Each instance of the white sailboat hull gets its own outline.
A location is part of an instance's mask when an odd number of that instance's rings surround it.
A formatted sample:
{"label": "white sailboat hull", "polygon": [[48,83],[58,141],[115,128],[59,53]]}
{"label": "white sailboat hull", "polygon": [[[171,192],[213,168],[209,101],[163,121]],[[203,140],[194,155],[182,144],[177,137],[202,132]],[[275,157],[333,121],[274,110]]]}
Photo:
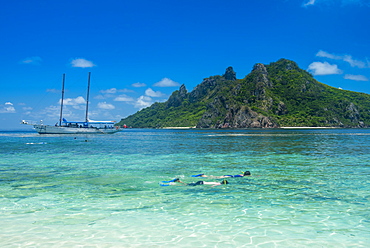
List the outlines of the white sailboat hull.
{"label": "white sailboat hull", "polygon": [[104,128],[90,127],[86,128],[82,127],[73,127],[55,126],[36,124],[32,125],[36,131],[40,134],[110,134],[115,133],[120,131],[120,129],[112,128]]}

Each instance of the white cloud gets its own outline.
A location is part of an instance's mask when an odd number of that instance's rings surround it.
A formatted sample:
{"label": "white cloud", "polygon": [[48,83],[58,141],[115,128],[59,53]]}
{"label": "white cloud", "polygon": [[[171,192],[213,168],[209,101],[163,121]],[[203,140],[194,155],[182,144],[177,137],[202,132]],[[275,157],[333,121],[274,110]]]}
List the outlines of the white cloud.
{"label": "white cloud", "polygon": [[134,100],[133,98],[128,96],[124,94],[122,95],[121,95],[115,98],[114,101],[130,102],[133,102]]}
{"label": "white cloud", "polygon": [[[134,91],[127,89],[122,89],[110,88],[112,89],[102,90],[99,92],[103,94],[104,95],[98,95],[93,98],[96,99],[101,99],[99,100],[110,98],[120,99],[120,96],[117,97],[116,94],[117,93],[125,92],[123,93],[130,92],[134,92]],[[121,100],[114,100],[117,101],[123,101]]]}
{"label": "white cloud", "polygon": [[144,83],[136,82],[138,83],[133,83],[132,86],[135,87],[139,88],[140,87],[144,87],[147,85]]}
{"label": "white cloud", "polygon": [[338,74],[342,74],[343,72],[334,64],[332,65],[327,62],[314,62],[309,65],[308,70],[309,71],[314,75],[325,75]]}
{"label": "white cloud", "polygon": [[[52,123],[55,121],[59,120],[60,114],[60,106],[56,105],[51,105],[37,111],[28,111],[25,108],[25,112],[21,114],[28,115],[34,120],[44,120],[46,124],[47,123]],[[82,116],[85,116],[85,106],[80,105],[78,106],[64,106],[63,111],[63,117],[67,119],[68,120],[81,120]]]}
{"label": "white cloud", "polygon": [[160,97],[165,95],[161,92],[159,91],[154,91],[150,88],[149,88],[145,91],[145,95],[152,97]]}
{"label": "white cloud", "polygon": [[94,99],[102,100],[108,98],[102,95],[96,95],[98,96],[94,96]]}
{"label": "white cloud", "polygon": [[344,79],[347,79],[357,81],[368,81],[370,80],[366,77],[362,75],[358,75],[346,74],[344,77]]}
{"label": "white cloud", "polygon": [[5,104],[1,105],[0,106],[0,113],[16,113],[16,111],[11,102],[6,102]]}
{"label": "white cloud", "polygon": [[42,60],[40,57],[36,56],[32,57],[29,57],[21,61],[22,64],[26,64],[39,65],[41,64]]}
{"label": "white cloud", "polygon": [[145,96],[140,96],[137,100],[135,104],[135,107],[141,109],[146,107],[150,107],[148,106],[152,105],[153,101],[152,101],[151,97]]}
{"label": "white cloud", "polygon": [[[76,98],[68,98],[64,99],[63,104],[64,105],[69,105],[74,106],[82,104],[85,104],[86,103],[85,99],[81,96],[80,96]],[[61,101],[60,99],[59,103],[59,105]]]}
{"label": "white cloud", "polygon": [[72,68],[73,67],[86,68],[97,66],[91,61],[89,61],[83,58],[77,58],[71,61]]}
{"label": "white cloud", "polygon": [[312,5],[314,5],[316,1],[317,0],[310,0],[304,4],[302,5],[305,7]]}
{"label": "white cloud", "polygon": [[14,107],[12,106],[6,106],[0,109],[0,113],[16,113],[16,111]]}
{"label": "white cloud", "polygon": [[[40,117],[44,118],[46,113],[48,117],[57,119],[57,117],[59,117],[60,110],[60,106],[59,106],[52,105],[47,107],[41,112],[43,113],[35,113],[35,117]],[[67,117],[69,116],[69,112],[68,108],[64,108],[63,111],[63,116]]]}
{"label": "white cloud", "polygon": [[342,6],[340,7],[345,7],[348,5],[357,5],[370,7],[369,2],[368,0],[340,0],[342,1],[335,0],[337,1],[329,0],[304,0],[303,3],[303,7],[312,6],[319,3],[329,5],[334,5],[338,4]]}
{"label": "white cloud", "polygon": [[103,109],[110,110],[115,109],[115,106],[111,104],[104,102],[99,102],[98,104],[98,108]]}
{"label": "white cloud", "polygon": [[365,68],[366,66],[366,64],[364,62],[357,60],[352,59],[352,56],[351,55],[347,55],[343,56],[343,58],[344,61],[349,63],[352,67]]}
{"label": "white cloud", "polygon": [[126,89],[117,90],[117,92],[127,93],[130,92],[131,93],[135,91],[131,90],[124,88]]}
{"label": "white cloud", "polygon": [[115,88],[110,88],[112,89],[103,90],[99,91],[102,93],[107,94],[113,94],[117,93],[117,89]]}
{"label": "white cloud", "polygon": [[353,67],[364,68],[368,67],[365,62],[358,60],[353,59],[351,55],[344,55],[342,56],[328,53],[324,51],[320,50],[316,55],[316,56],[321,57],[323,57],[336,60],[340,60],[344,61],[348,63]]}
{"label": "white cloud", "polygon": [[338,60],[342,58],[339,56],[337,56],[333,54],[328,53],[324,51],[320,50],[316,55],[316,56],[321,57],[322,57]]}
{"label": "white cloud", "polygon": [[154,84],[154,86],[161,87],[175,87],[180,86],[180,84],[168,78],[163,78],[162,80]]}

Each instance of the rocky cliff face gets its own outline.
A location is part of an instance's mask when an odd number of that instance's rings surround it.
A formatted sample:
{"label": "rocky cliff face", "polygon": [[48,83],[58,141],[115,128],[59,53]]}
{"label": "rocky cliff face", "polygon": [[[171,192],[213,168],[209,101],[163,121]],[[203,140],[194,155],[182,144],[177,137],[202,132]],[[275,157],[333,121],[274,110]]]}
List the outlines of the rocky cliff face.
{"label": "rocky cliff face", "polygon": [[169,97],[168,101],[164,103],[157,103],[121,121],[129,126],[138,127],[189,126],[196,126],[200,128],[276,128],[282,126],[323,126],[346,127],[370,127],[370,95],[336,89],[318,82],[307,72],[299,68],[296,63],[285,59],[266,65],[257,63],[249,74],[242,79],[236,79],[236,74],[232,67],[228,67],[222,76],[212,76],[205,79],[189,93],[184,84]]}
{"label": "rocky cliff face", "polygon": [[228,67],[226,70],[225,74],[223,76],[226,80],[230,80],[232,81],[236,80],[236,73],[234,71],[232,67]]}
{"label": "rocky cliff face", "polygon": [[214,89],[217,83],[215,78],[205,78],[202,83],[196,86],[192,92],[190,93],[189,98],[190,102],[195,102],[200,100],[204,97],[207,96],[208,92],[209,92]]}
{"label": "rocky cliff face", "polygon": [[221,96],[222,97],[215,98],[214,101],[207,106],[207,110],[197,124],[197,128],[275,128],[279,127],[278,123],[271,118],[262,114],[253,111],[250,107],[246,106],[236,106],[238,105],[231,106],[227,103],[227,99]]}
{"label": "rocky cliff face", "polygon": [[172,107],[177,107],[181,105],[184,100],[188,98],[188,93],[186,88],[185,85],[181,85],[181,86],[179,90],[174,92],[170,97],[167,102],[167,108]]}
{"label": "rocky cliff face", "polygon": [[216,123],[215,127],[218,128],[276,128],[280,126],[270,118],[254,111],[250,108],[246,106],[240,106],[235,108],[230,108],[227,112],[225,117],[222,122]]}
{"label": "rocky cliff face", "polygon": [[[274,128],[279,127],[278,123],[271,118],[262,114],[252,110],[250,107],[231,103],[230,99],[221,96],[216,98],[207,105],[207,110],[199,121],[197,125],[198,128]],[[246,83],[252,89],[250,94],[253,97],[243,96],[245,92],[240,90],[244,87],[240,84],[235,85],[232,90],[234,96],[237,97],[245,98],[245,103],[252,101],[263,100],[263,109],[268,110],[271,105],[272,99],[266,96],[266,88],[272,87],[272,82],[268,80],[266,67],[262,64],[256,64],[253,69],[252,73],[250,75],[250,82]],[[228,67],[223,77],[226,79],[234,81],[236,75],[231,67]],[[285,105],[281,102],[281,112],[283,112]]]}

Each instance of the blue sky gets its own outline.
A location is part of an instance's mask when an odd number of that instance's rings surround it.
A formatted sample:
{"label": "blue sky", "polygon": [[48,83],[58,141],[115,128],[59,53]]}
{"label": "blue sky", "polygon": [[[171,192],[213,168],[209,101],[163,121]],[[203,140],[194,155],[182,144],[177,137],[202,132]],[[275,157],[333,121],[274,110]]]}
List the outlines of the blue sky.
{"label": "blue sky", "polygon": [[164,101],[184,83],[189,92],[206,77],[223,74],[228,66],[233,66],[238,78],[244,78],[251,70],[255,63],[269,64],[283,58],[295,61],[303,69],[310,71],[318,81],[337,88],[370,94],[370,0],[272,0],[258,1],[236,0],[107,0],[103,1],[93,0],[18,0],[14,1],[2,1],[0,12],[0,48],[0,130],[21,129],[19,122],[23,119],[33,122],[43,121],[50,125],[58,121],[61,92],[62,74],[66,73],[66,84],[64,117],[69,120],[83,120],[86,97],[87,77],[91,71],[90,120],[119,120],[157,101]]}

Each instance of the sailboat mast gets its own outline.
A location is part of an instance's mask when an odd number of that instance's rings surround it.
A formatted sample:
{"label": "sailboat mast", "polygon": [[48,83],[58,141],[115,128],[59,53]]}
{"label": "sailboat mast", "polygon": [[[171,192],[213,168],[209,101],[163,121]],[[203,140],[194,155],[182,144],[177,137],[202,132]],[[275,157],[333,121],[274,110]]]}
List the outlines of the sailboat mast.
{"label": "sailboat mast", "polygon": [[63,113],[63,109],[64,95],[65,78],[65,74],[63,74],[62,81],[62,95],[61,102],[60,113],[59,126],[61,126]]}
{"label": "sailboat mast", "polygon": [[86,115],[85,120],[87,124],[88,122],[88,113],[89,99],[90,83],[91,72],[89,72],[88,75],[88,82],[87,95],[86,110]]}

